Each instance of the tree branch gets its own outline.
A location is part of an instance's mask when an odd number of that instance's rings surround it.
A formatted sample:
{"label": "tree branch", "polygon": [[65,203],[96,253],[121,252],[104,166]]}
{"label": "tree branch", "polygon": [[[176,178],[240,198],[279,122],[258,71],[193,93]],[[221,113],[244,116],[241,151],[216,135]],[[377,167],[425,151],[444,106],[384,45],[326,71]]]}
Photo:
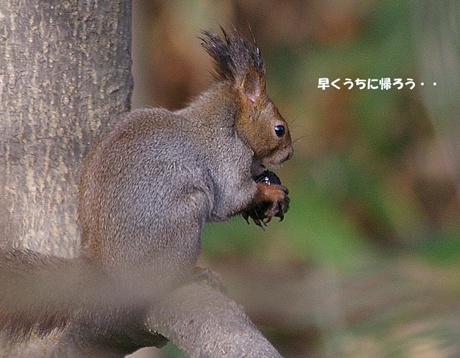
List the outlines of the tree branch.
{"label": "tree branch", "polygon": [[282,357],[249,319],[242,307],[205,282],[192,282],[174,290],[163,300],[162,304],[151,311],[147,321],[148,328],[153,332],[159,332],[175,344],[189,357],[193,358],[198,357],[202,358],[209,357],[217,358],[222,357],[228,358],[237,357]]}
{"label": "tree branch", "polygon": [[92,338],[90,332],[80,327],[70,326],[62,333],[41,339],[34,337],[27,342],[12,344],[2,351],[7,356],[13,356],[19,358],[90,358],[94,357],[111,358],[121,358],[133,352],[133,347],[138,348],[150,346],[162,347],[165,343],[163,336],[178,346],[187,357],[194,358],[204,358],[208,357],[217,358],[250,358],[254,357],[263,358],[280,358],[282,357],[250,320],[242,307],[227,297],[221,292],[207,283],[194,281],[173,290],[165,297],[161,304],[151,310],[146,320],[146,330],[128,331],[124,326],[122,335],[129,340],[130,345],[123,345],[122,341],[112,335],[111,338],[98,336]]}

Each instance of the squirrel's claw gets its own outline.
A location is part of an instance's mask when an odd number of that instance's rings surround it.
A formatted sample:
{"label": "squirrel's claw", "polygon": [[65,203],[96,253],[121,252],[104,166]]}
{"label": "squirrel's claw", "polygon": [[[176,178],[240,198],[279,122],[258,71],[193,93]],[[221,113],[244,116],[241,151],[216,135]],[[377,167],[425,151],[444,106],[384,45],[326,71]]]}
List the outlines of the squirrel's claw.
{"label": "squirrel's claw", "polygon": [[287,195],[288,189],[284,186],[280,184],[274,184],[258,183],[259,191],[253,204],[249,209],[242,213],[243,218],[249,223],[249,217],[253,220],[255,224],[262,228],[268,224],[273,217],[279,217],[281,222],[284,218],[284,214],[288,211],[290,199]]}

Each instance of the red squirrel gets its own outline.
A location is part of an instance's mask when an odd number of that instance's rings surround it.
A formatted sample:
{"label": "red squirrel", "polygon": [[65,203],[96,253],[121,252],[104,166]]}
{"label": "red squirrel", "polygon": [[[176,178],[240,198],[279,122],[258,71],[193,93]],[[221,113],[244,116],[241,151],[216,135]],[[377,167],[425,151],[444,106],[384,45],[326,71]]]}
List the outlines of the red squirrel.
{"label": "red squirrel", "polygon": [[120,322],[142,319],[142,309],[130,306],[135,295],[142,297],[142,305],[153,304],[161,292],[193,275],[200,253],[200,237],[204,223],[224,221],[236,215],[253,218],[257,224],[266,223],[274,216],[282,218],[288,207],[287,189],[278,182],[264,181],[257,183],[254,178],[262,176],[267,166],[276,166],[291,158],[293,151],[288,125],[266,93],[265,68],[259,48],[235,32],[228,34],[223,29],[224,39],[210,32],[202,32],[202,44],[215,62],[215,79],[211,86],[183,109],[176,111],[156,108],[136,110],[125,115],[100,137],[85,160],[80,175],[78,206],[78,220],[81,231],[80,258],[72,260],[60,259],[27,251],[14,250],[0,255],[0,321],[4,322],[2,329],[24,334],[34,330],[45,333],[56,327],[62,327],[69,323],[84,325],[97,332],[99,326],[106,330]]}

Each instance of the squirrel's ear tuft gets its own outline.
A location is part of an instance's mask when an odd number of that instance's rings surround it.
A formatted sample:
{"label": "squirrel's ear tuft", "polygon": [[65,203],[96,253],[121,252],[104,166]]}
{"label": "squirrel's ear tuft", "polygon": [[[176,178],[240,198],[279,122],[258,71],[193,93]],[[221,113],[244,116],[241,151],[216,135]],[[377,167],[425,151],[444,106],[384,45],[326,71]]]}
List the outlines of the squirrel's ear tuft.
{"label": "squirrel's ear tuft", "polygon": [[264,89],[265,69],[262,57],[260,51],[255,42],[251,43],[247,41],[239,34],[235,31],[228,35],[222,27],[221,29],[224,36],[224,41],[218,35],[204,30],[200,38],[204,47],[214,60],[216,75],[216,79],[220,81],[229,81],[234,85],[238,86],[243,85],[244,90],[249,89],[257,90],[247,92],[254,94],[258,91],[259,95]]}

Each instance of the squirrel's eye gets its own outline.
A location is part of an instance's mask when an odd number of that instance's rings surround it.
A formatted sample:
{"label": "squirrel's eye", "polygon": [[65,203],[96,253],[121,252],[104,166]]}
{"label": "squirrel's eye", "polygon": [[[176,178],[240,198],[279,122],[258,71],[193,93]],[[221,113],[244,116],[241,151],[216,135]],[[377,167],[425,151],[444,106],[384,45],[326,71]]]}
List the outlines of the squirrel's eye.
{"label": "squirrel's eye", "polygon": [[276,135],[281,138],[282,137],[285,135],[285,131],[286,131],[284,126],[282,125],[276,125],[274,128]]}

